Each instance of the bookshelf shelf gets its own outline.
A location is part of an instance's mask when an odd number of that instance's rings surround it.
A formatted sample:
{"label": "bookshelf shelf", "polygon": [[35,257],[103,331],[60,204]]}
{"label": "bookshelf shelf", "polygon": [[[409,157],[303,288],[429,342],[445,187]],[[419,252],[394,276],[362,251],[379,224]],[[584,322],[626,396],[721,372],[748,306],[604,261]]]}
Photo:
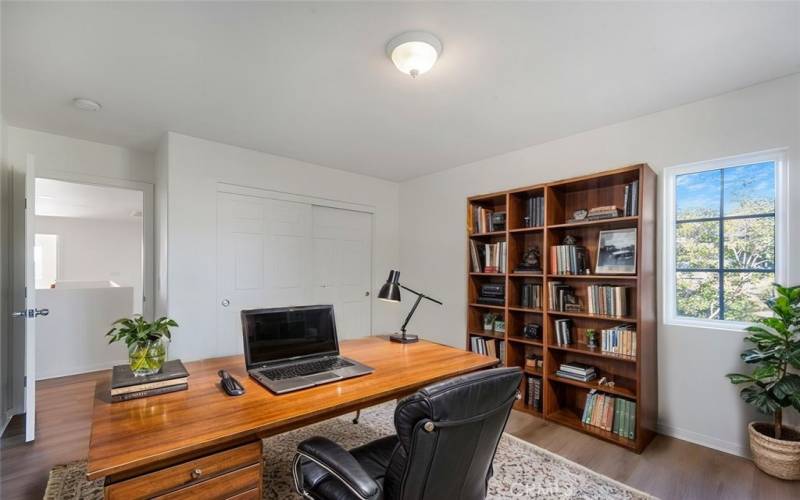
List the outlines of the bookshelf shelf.
{"label": "bookshelf shelf", "polygon": [[599,348],[595,349],[591,349],[584,344],[561,345],[555,344],[550,344],[548,347],[553,350],[571,352],[592,356],[613,360],[629,362],[630,363],[636,363],[636,357],[603,352]]}
{"label": "bookshelf shelf", "polygon": [[[470,337],[477,336],[497,344],[496,353],[504,353],[503,365],[521,367],[525,375],[521,388],[526,397],[514,405],[515,409],[580,431],[639,453],[649,444],[655,434],[658,395],[657,386],[655,279],[655,222],[656,176],[649,166],[641,164],[559,181],[470,197],[467,201],[467,282],[467,349],[471,348]],[[594,389],[601,393],[635,402],[634,440],[581,422],[589,392]],[[598,251],[606,251],[599,241],[600,231],[636,228],[635,260],[637,272],[630,274],[595,274]],[[624,287],[623,295],[605,295],[612,301],[625,299],[627,310],[623,317],[547,309],[552,291],[575,298],[586,312],[589,296],[598,297],[595,286]],[[615,329],[623,324],[628,324],[635,338],[625,337],[625,342],[635,342],[637,355],[629,357],[586,347],[586,331]],[[585,248],[580,262],[588,262],[589,274],[556,274],[556,269],[570,269],[570,264],[557,266],[553,259],[564,259],[563,249],[555,250],[556,246],[573,244],[563,241],[570,235]],[[493,244],[499,247],[507,273],[485,273],[473,268],[476,253],[483,259]],[[598,378],[587,383],[562,377],[555,373],[563,363],[581,363],[595,367]],[[617,206],[619,217],[567,223],[577,209]],[[504,284],[505,300],[503,305],[478,304],[481,285]],[[541,413],[527,403],[528,376],[541,381]],[[538,247],[541,272],[512,272],[526,260],[522,256]],[[482,330],[486,314],[494,314],[497,321],[504,321],[506,333]],[[523,328],[533,324],[538,325],[542,334],[541,341],[522,338]],[[532,292],[545,308],[519,307]],[[544,360],[544,369],[532,369],[525,366],[525,360],[531,356]],[[570,345],[558,345],[556,329],[563,334],[565,326],[572,339]],[[596,381],[604,376],[616,383],[615,387],[599,386]],[[493,231],[477,233],[476,228]]]}

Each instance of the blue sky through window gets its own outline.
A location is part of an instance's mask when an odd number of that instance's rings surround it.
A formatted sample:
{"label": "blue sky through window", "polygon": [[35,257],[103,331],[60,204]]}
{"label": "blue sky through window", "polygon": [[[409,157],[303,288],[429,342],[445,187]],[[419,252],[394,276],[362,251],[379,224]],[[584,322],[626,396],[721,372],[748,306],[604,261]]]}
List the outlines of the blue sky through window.
{"label": "blue sky through window", "polygon": [[676,176],[676,215],[678,220],[762,213],[770,213],[774,211],[775,188],[775,162],[763,162],[759,163],[726,168],[724,172],[724,214],[719,213],[722,190],[722,170],[713,170]]}

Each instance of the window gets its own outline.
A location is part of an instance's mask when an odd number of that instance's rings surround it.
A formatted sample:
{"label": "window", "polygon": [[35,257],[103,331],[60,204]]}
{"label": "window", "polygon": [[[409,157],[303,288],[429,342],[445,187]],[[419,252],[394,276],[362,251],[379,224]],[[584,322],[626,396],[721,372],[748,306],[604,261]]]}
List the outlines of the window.
{"label": "window", "polygon": [[667,233],[665,255],[665,302],[667,321],[688,321],[746,323],[769,311],[762,302],[772,295],[772,283],[780,279],[782,228],[780,187],[784,161],[782,152],[767,152],[666,169],[665,174],[665,214]]}
{"label": "window", "polygon": [[35,288],[40,289],[49,288],[56,282],[58,274],[58,235],[52,234],[39,234],[35,234],[34,253],[34,262]]}

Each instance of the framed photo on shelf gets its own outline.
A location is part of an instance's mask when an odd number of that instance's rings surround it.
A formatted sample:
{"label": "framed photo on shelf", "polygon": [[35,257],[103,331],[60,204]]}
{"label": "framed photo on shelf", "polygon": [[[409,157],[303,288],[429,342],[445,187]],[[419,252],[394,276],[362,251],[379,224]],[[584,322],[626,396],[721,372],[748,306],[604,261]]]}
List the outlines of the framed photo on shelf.
{"label": "framed photo on shelf", "polygon": [[627,229],[608,230],[600,231],[598,238],[597,255],[595,271],[596,274],[636,274],[636,260],[637,228],[625,228]]}

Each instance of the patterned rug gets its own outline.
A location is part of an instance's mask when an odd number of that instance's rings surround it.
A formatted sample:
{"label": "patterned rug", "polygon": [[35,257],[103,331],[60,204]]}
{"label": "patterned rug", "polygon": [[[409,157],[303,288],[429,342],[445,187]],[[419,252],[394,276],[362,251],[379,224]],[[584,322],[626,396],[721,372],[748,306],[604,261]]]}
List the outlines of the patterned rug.
{"label": "patterned rug", "polygon": [[[494,477],[490,480],[488,499],[518,499],[522,498],[561,499],[652,499],[655,498],[629,487],[508,434],[504,434],[499,444],[494,463]],[[314,435],[326,436],[346,448],[351,448],[381,437],[394,433],[393,419],[394,401],[362,411],[360,422],[356,426],[351,422],[353,415],[343,416],[263,440],[266,469],[264,473],[264,499],[301,499],[292,489],[291,463],[297,443]],[[85,480],[86,461],[79,461],[54,467],[51,471],[44,500],[102,500],[102,481],[89,482]]]}

